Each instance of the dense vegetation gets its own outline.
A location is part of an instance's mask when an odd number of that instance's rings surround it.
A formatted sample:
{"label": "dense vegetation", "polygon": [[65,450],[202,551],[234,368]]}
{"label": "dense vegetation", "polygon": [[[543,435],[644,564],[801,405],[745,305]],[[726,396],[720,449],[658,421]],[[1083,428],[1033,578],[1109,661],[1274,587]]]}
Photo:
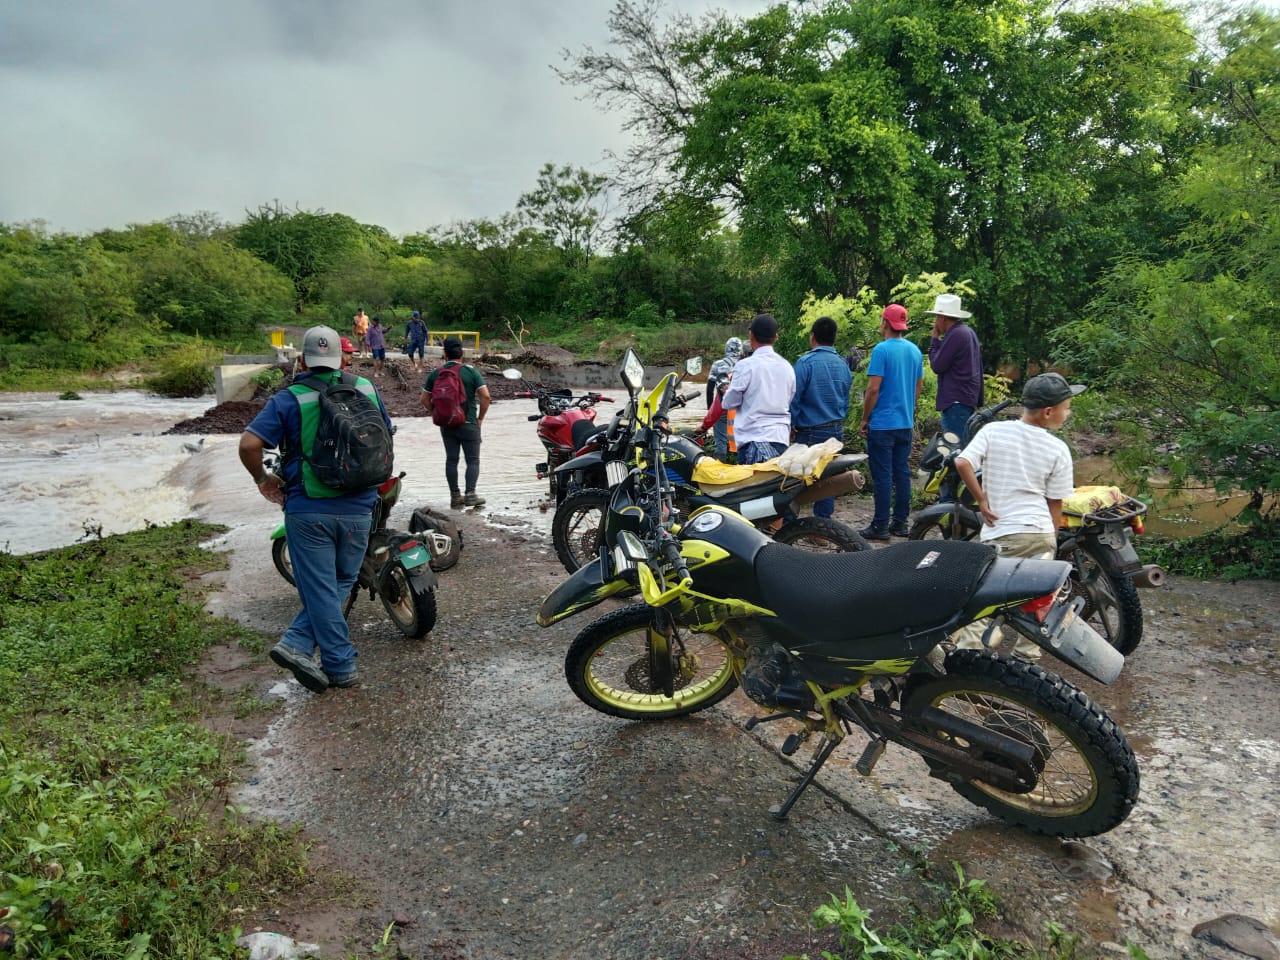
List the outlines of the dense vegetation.
{"label": "dense vegetation", "polygon": [[245,823],[227,807],[226,785],[236,759],[235,748],[200,725],[201,711],[217,704],[215,695],[189,679],[200,652],[215,642],[249,638],[231,623],[210,616],[189,592],[190,577],[226,562],[198,546],[218,528],[188,521],[23,558],[0,553],[0,685],[18,694],[0,699],[0,952],[25,957],[230,957],[236,954],[233,910],[302,883],[305,861],[296,837],[274,826]]}
{"label": "dense vegetation", "polygon": [[1113,427],[1122,427],[1149,467],[1168,466],[1177,482],[1248,490],[1253,518],[1269,508],[1280,480],[1280,327],[1275,319],[1280,279],[1280,18],[1258,9],[1195,19],[1160,0],[1054,3],[1043,0],[836,0],[774,7],[754,17],[667,18],[653,0],[620,0],[610,16],[610,46],[569,55],[561,75],[617,114],[636,137],[612,178],[548,163],[506,216],[435,226],[401,237],[342,214],[263,205],[233,225],[206,214],[80,236],[53,235],[29,226],[0,227],[0,386],[48,381],[32,371],[99,369],[157,355],[182,338],[261,341],[261,325],[322,319],[344,327],[358,305],[395,323],[419,307],[435,326],[475,328],[510,341],[527,337],[609,355],[629,339],[653,349],[705,351],[755,309],[772,309],[783,322],[786,349],[802,349],[804,322],[825,311],[841,314],[845,343],[873,337],[877,307],[904,290],[918,309],[936,289],[960,290],[972,304],[989,370],[1062,362],[1107,394]]}

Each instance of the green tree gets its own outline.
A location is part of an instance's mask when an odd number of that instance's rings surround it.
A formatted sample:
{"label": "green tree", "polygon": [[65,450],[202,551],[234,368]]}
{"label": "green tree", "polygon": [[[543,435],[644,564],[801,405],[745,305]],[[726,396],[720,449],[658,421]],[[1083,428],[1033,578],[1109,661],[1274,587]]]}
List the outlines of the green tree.
{"label": "green tree", "polygon": [[540,169],[535,189],[520,196],[516,210],[542,232],[566,257],[571,264],[580,268],[586,266],[595,248],[604,218],[603,204],[608,179],[584,169],[566,165],[558,167],[548,162]]}
{"label": "green tree", "polygon": [[297,309],[318,299],[324,275],[347,258],[363,252],[390,254],[394,246],[384,228],[366,226],[348,216],[317,211],[288,210],[275,201],[250,212],[235,232],[235,243],[277,269],[294,283]]}
{"label": "green tree", "polygon": [[1241,488],[1252,495],[1248,518],[1260,520],[1269,495],[1280,491],[1280,241],[1280,18],[1253,10],[1224,22],[1218,30],[1219,57],[1197,76],[1213,134],[1194,151],[1178,177],[1162,195],[1163,214],[1184,224],[1163,256],[1127,256],[1110,272],[1085,318],[1064,328],[1059,337],[1065,355],[1100,383],[1141,403],[1141,419],[1151,446],[1159,444],[1177,479],[1192,477],[1222,489]]}

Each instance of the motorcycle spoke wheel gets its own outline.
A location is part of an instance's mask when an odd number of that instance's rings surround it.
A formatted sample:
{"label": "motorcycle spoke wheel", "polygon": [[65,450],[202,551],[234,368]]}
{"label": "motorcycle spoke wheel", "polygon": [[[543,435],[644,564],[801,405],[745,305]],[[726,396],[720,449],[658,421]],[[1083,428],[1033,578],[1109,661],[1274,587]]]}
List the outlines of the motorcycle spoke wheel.
{"label": "motorcycle spoke wheel", "polygon": [[668,697],[652,677],[648,629],[653,615],[648,606],[637,604],[620,609],[593,622],[575,639],[566,658],[566,676],[576,695],[594,709],[619,717],[644,720],[666,719],[702,710],[727,696],[736,686],[734,658],[723,637],[677,629],[671,639],[674,696]]}
{"label": "motorcycle spoke wheel", "polygon": [[1007,793],[976,780],[973,785],[1009,804],[1035,813],[1066,816],[1081,812],[1091,805],[1097,794],[1097,782],[1088,760],[1065,733],[1039,712],[1016,701],[986,692],[959,690],[938,696],[930,705],[1032,746],[1037,752],[1036,765],[1042,770],[1035,788],[1028,793]]}
{"label": "motorcycle spoke wheel", "polygon": [[593,488],[579,491],[565,498],[564,502],[557,508],[552,527],[552,539],[557,555],[565,569],[571,573],[595,559],[597,555],[610,500],[610,492]]}
{"label": "motorcycle spoke wheel", "polygon": [[1129,578],[1111,578],[1096,560],[1083,550],[1077,550],[1070,582],[1072,597],[1082,597],[1086,600],[1081,616],[1117,650],[1127,656],[1139,645],[1143,629],[1143,615],[1137,589]]}
{"label": "motorcycle spoke wheel", "polygon": [[[915,679],[904,695],[903,712],[916,715],[929,706],[1032,746],[1036,781],[1027,793],[1003,790],[979,779],[965,779],[964,768],[940,759],[925,759],[936,775],[944,777],[961,796],[1006,821],[1046,835],[1062,837],[1088,837],[1107,832],[1125,820],[1136,803],[1141,783],[1136,759],[1119,726],[1080,689],[1038,666],[983,651],[957,650],[947,655],[944,677]],[[986,763],[1009,764],[999,752],[975,750]],[[959,737],[951,745],[968,748]]]}

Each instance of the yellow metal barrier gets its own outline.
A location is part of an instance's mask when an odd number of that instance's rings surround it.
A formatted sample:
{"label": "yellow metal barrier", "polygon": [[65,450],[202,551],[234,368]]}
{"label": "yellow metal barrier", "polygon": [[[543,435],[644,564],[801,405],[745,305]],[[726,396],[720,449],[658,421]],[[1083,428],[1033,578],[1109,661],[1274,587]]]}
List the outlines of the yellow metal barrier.
{"label": "yellow metal barrier", "polygon": [[430,331],[428,335],[428,345],[436,346],[437,338],[442,342],[445,337],[452,336],[456,336],[460,338],[469,337],[473,338],[473,347],[477,354],[480,350],[480,335],[478,331],[458,330],[450,330],[448,331]]}
{"label": "yellow metal barrier", "polygon": [[282,328],[272,328],[270,331],[270,340],[272,347],[277,348],[283,347],[285,343],[285,330]]}

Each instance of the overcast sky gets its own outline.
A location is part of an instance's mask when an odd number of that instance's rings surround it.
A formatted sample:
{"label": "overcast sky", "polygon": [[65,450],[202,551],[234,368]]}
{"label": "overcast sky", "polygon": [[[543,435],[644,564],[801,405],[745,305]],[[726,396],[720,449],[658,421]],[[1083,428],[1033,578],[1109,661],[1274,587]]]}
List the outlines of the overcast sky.
{"label": "overcast sky", "polygon": [[[88,230],[206,209],[237,220],[246,208],[271,200],[336,211],[404,233],[459,218],[490,216],[512,209],[545,161],[606,169],[601,155],[624,141],[617,118],[603,114],[552,74],[562,49],[605,44],[609,0],[372,0],[358,3],[339,0],[97,0],[9,0],[0,4],[0,115],[5,142],[0,151],[0,222],[41,218],[57,229]],[[670,0],[669,7],[695,13],[714,8],[745,14],[765,8],[765,0]]]}

